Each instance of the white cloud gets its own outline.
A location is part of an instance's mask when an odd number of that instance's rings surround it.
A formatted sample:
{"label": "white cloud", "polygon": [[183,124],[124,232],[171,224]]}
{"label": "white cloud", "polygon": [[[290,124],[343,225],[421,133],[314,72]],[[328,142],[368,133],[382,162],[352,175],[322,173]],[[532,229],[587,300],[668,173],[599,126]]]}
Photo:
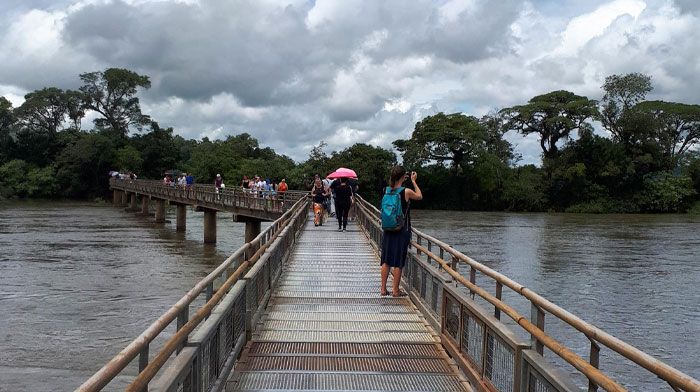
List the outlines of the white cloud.
{"label": "white cloud", "polygon": [[593,12],[575,17],[568,24],[566,28],[562,33],[561,46],[553,53],[564,55],[574,55],[587,43],[594,38],[603,35],[608,27],[618,18],[627,15],[637,18],[646,7],[646,2],[639,0],[615,0],[598,8]]}
{"label": "white cloud", "polygon": [[21,105],[24,101],[24,97],[28,91],[19,88],[15,86],[7,85],[0,85],[0,96],[4,96],[7,99],[12,103],[13,107],[17,107]]}

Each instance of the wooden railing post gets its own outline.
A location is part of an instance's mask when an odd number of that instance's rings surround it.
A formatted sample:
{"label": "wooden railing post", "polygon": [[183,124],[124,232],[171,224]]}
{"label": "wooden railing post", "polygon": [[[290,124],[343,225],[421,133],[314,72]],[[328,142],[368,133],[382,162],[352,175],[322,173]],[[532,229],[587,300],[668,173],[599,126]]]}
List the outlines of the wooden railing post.
{"label": "wooden railing post", "polygon": [[[545,327],[545,314],[542,309],[533,303],[531,303],[531,317],[530,321],[537,326],[540,330],[544,331]],[[541,355],[543,355],[543,351],[544,345],[533,335],[531,335],[531,346]]]}

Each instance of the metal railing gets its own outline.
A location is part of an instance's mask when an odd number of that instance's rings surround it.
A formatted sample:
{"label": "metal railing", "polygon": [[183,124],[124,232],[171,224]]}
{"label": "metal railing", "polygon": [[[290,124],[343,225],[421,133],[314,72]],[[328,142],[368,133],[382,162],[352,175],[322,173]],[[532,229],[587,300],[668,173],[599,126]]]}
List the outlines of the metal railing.
{"label": "metal railing", "polygon": [[297,201],[307,196],[309,192],[290,190],[280,193],[269,191],[253,191],[239,187],[230,187],[217,190],[213,184],[194,184],[189,187],[183,187],[175,185],[165,185],[162,181],[152,180],[139,180],[119,179],[111,178],[110,183],[110,188],[186,204],[194,204],[205,207],[218,210],[247,209],[281,214],[289,209]]}
{"label": "metal railing", "polygon": [[[151,390],[201,392],[222,390],[225,383],[225,377],[240,353],[261,310],[293,246],[297,236],[307,219],[308,200],[304,198],[299,200],[280,217],[254,239],[241,247],[195,286],[126,347],[77,389],[77,391],[100,391],[138,357],[139,372],[126,391],[149,391],[149,384],[162,369],[160,378],[152,384]],[[156,355],[151,357],[149,353],[150,344],[170,325],[177,320],[176,333],[168,339]],[[206,301],[194,314],[190,314],[190,305],[203,293]]]}
{"label": "metal railing", "polygon": [[[402,281],[416,305],[441,332],[442,343],[478,389],[483,391],[522,392],[581,391],[572,380],[543,356],[543,349],[546,347],[588,379],[588,391],[596,391],[599,387],[609,391],[626,391],[623,386],[598,369],[601,348],[607,348],[665,381],[673,391],[700,391],[700,382],[583,320],[509,278],[477,262],[448,245],[413,228],[409,256]],[[545,319],[546,315],[556,318],[586,337],[590,342],[589,359],[583,358],[545,332]],[[358,196],[356,206],[358,221],[375,248],[380,249],[383,232],[380,226],[378,209]],[[531,303],[531,316],[526,318],[502,300],[504,287]],[[500,320],[503,314],[509,317],[530,336],[530,340],[519,337]],[[477,285],[477,273],[482,275],[494,284],[495,296]],[[494,308],[490,312],[475,302],[476,297],[486,302]],[[459,274],[459,268],[469,267],[469,278]]]}

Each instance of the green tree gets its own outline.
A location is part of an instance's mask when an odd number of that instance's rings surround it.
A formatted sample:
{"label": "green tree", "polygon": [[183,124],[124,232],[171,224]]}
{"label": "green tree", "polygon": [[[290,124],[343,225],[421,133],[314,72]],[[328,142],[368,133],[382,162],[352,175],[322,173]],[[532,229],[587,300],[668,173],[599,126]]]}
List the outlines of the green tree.
{"label": "green tree", "polygon": [[80,77],[84,84],[80,89],[83,94],[83,100],[84,108],[98,113],[103,117],[95,119],[95,124],[102,128],[109,128],[119,135],[126,136],[131,126],[141,129],[151,123],[150,117],[141,112],[139,99],[136,95],[138,88],[150,89],[151,83],[149,77],[141,75],[127,69],[109,68],[104,71],[93,72],[81,74]]}
{"label": "green tree", "polygon": [[502,196],[504,204],[504,208],[511,211],[524,211],[528,212],[543,211],[547,209],[548,205],[548,201],[545,190],[545,181],[542,170],[533,165],[520,166],[509,171],[509,178],[505,181]]}
{"label": "green tree", "polygon": [[128,144],[127,146],[120,148],[115,151],[115,167],[120,170],[129,171],[136,173],[140,173],[142,169],[143,165],[143,159],[140,152],[134,147]]}
{"label": "green tree", "polygon": [[568,139],[573,131],[589,127],[585,121],[597,115],[596,101],[561,90],[534,97],[526,104],[504,109],[499,112],[506,117],[505,129],[514,129],[526,136],[532,133],[537,133],[540,138],[540,144],[545,158],[554,158],[558,152],[557,143],[563,139]]}
{"label": "green tree", "polygon": [[631,73],[623,75],[613,75],[606,77],[605,81],[602,87],[604,91],[599,118],[604,128],[608,130],[612,135],[615,141],[627,145],[634,143],[636,127],[635,122],[636,117],[631,110],[636,104],[644,100],[647,94],[652,91],[651,77],[647,75],[639,73]]}
{"label": "green tree", "polygon": [[187,143],[179,136],[173,137],[174,128],[161,128],[154,120],[150,127],[150,132],[143,134],[134,135],[130,140],[131,145],[139,152],[142,159],[142,167],[138,169],[131,169],[138,172],[139,176],[145,178],[161,178],[165,171],[173,169],[183,169],[177,165],[183,160],[183,152],[181,151]]}
{"label": "green tree", "polygon": [[669,170],[674,169],[677,165],[680,158],[700,141],[700,105],[692,105],[672,102],[656,101],[646,101],[638,103],[633,110],[640,117],[645,117],[650,128],[648,132],[651,142],[660,148],[664,158],[664,167]]}
{"label": "green tree", "polygon": [[397,150],[402,153],[403,160],[406,165],[414,167],[434,162],[443,165],[447,163],[454,169],[462,170],[468,165],[473,164],[475,159],[483,150],[488,148],[490,137],[488,130],[477,118],[460,113],[446,114],[441,112],[435,115],[426,117],[416,124],[410,139],[406,140],[397,140],[393,143]]}
{"label": "green tree", "polygon": [[60,89],[53,87],[34,91],[25,95],[25,100],[23,104],[16,109],[15,113],[18,118],[20,126],[30,129],[37,132],[53,135],[62,130],[67,117],[72,110],[71,105],[75,103],[71,101],[72,94]]}
{"label": "green tree", "polygon": [[8,161],[11,159],[14,147],[13,129],[16,119],[14,115],[11,102],[4,97],[0,97],[0,164]]}
{"label": "green tree", "polygon": [[693,183],[690,177],[682,175],[676,176],[668,172],[658,172],[645,176],[644,181],[644,186],[641,192],[635,195],[635,199],[642,209],[649,212],[677,212],[686,210],[696,193],[693,187]]}
{"label": "green tree", "polygon": [[81,198],[98,196],[104,194],[108,188],[108,172],[114,169],[116,147],[113,141],[105,135],[98,133],[81,132],[76,140],[65,148],[57,158],[57,176],[64,196]]}

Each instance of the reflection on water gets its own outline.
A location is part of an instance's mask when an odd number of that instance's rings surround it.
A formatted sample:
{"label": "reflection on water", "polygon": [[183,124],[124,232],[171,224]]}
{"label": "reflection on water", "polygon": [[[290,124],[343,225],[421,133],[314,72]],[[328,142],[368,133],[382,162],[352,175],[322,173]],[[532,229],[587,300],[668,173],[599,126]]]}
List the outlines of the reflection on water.
{"label": "reflection on water", "polygon": [[188,210],[187,233],[176,233],[174,226],[174,214],[170,212],[173,222],[162,225],[151,224],[147,218],[110,206],[70,203],[13,203],[0,206],[0,344],[0,390],[15,391],[42,391],[73,390],[141,332],[190,288],[243,243],[244,224],[233,223],[230,214],[218,214],[218,244],[208,246],[202,243],[202,214]]}
{"label": "reflection on water", "polygon": [[[532,214],[414,211],[414,227],[449,244],[478,261],[510,277],[593,324],[696,378],[700,378],[700,253],[700,218],[686,215],[598,215]],[[669,389],[647,372],[636,368],[618,355],[604,349],[601,354],[601,368],[623,382],[631,390],[655,391]],[[546,321],[546,330],[570,345],[581,357],[588,358],[589,342],[549,316]],[[529,317],[529,305],[504,289],[504,298]],[[496,285],[485,278],[477,281],[493,293]]]}

